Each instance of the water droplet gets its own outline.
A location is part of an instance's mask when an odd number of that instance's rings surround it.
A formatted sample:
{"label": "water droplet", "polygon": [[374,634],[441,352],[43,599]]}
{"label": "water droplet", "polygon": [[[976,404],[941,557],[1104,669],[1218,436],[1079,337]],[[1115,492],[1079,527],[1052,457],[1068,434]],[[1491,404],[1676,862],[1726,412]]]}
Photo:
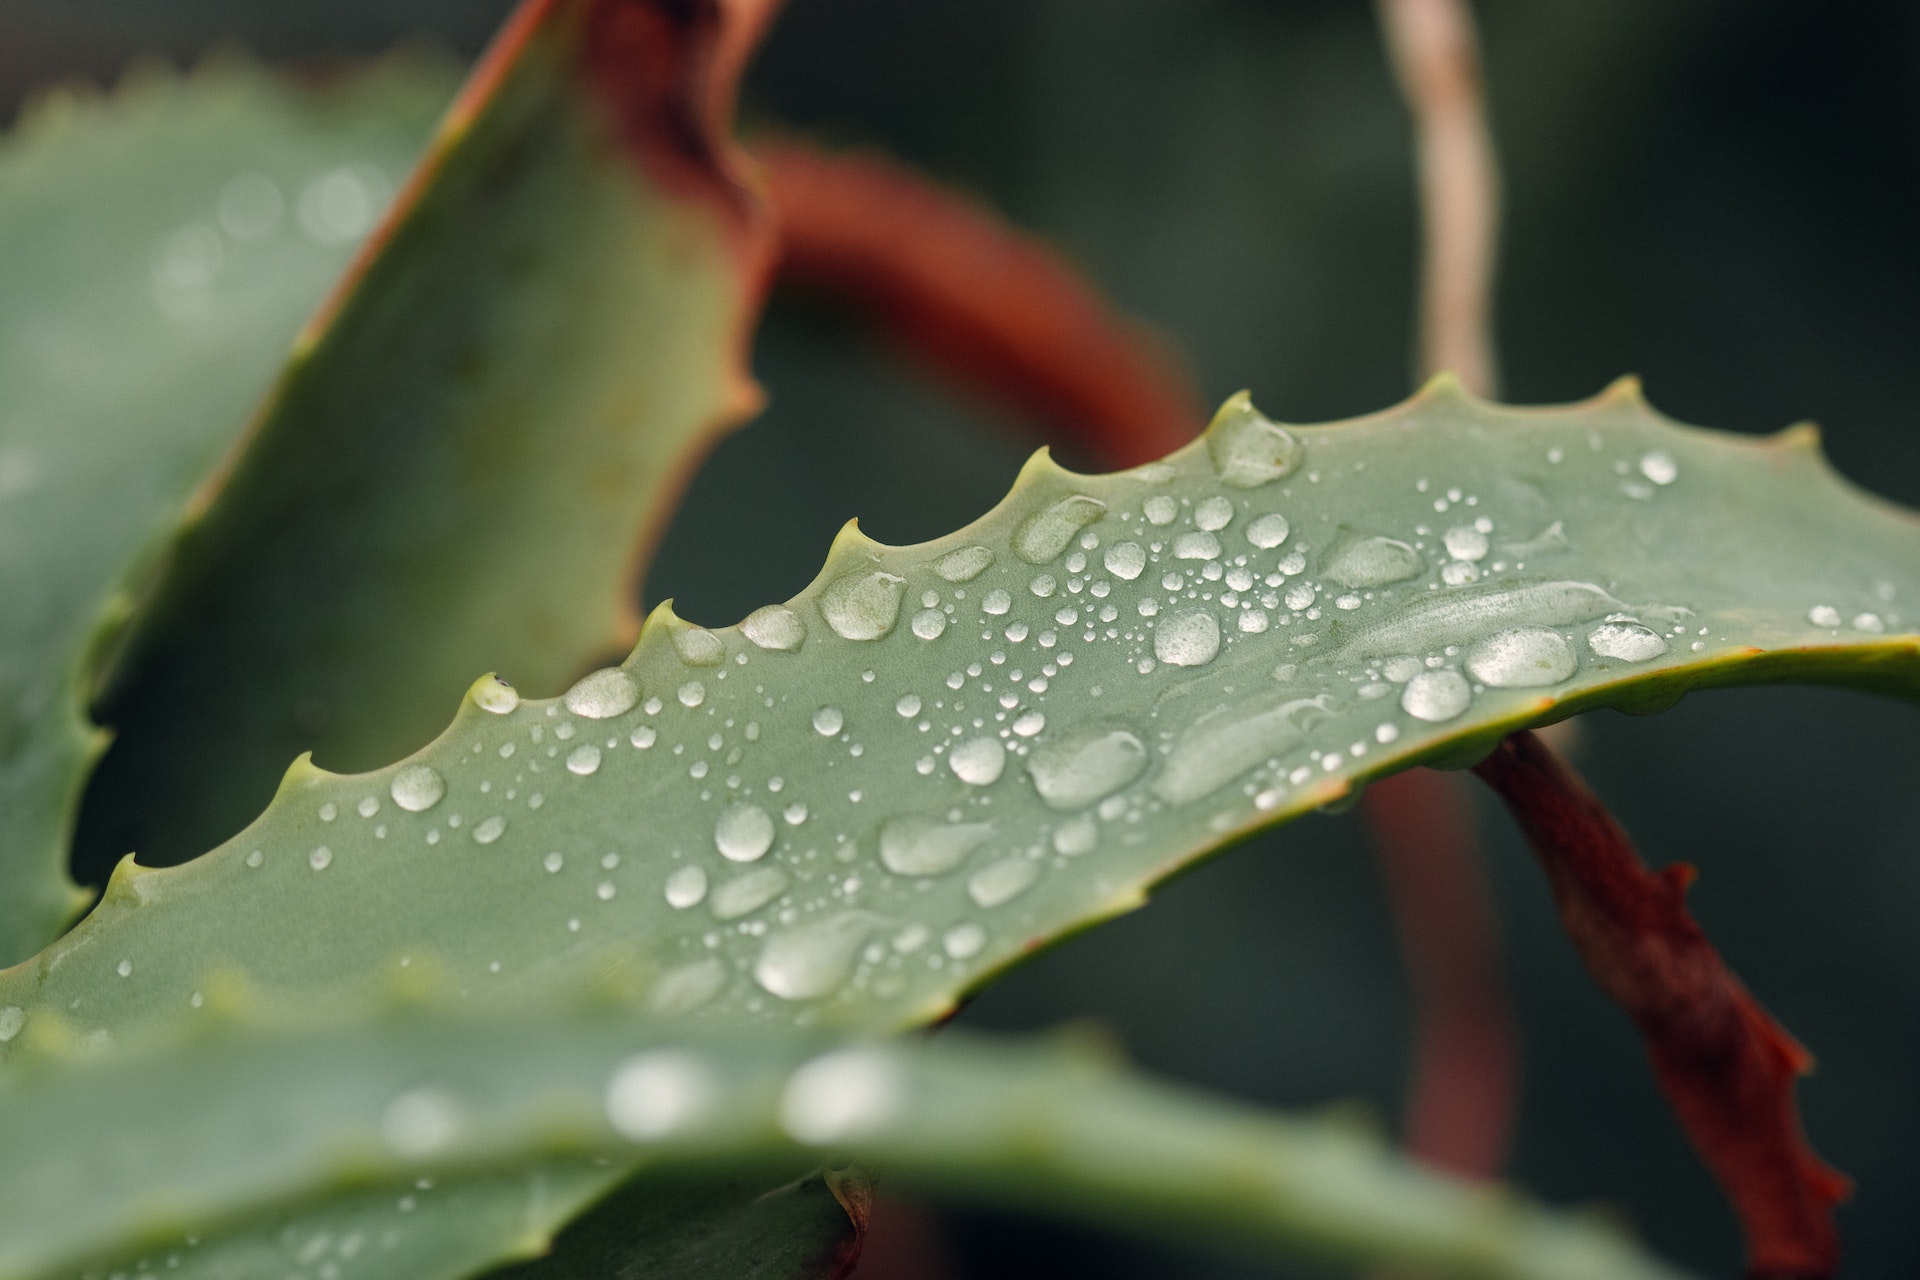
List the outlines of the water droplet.
{"label": "water droplet", "polygon": [[1469,561],[1451,560],[1441,567],[1441,577],[1443,582],[1450,587],[1466,586],[1479,580],[1480,574],[1475,564]]}
{"label": "water droplet", "polygon": [[1037,863],[1025,858],[1008,858],[988,865],[977,872],[969,880],[967,886],[969,895],[978,906],[988,908],[1003,904],[1020,895],[1038,879],[1040,869]]}
{"label": "water droplet", "polygon": [[903,717],[908,718],[918,715],[922,708],[922,701],[918,695],[909,693],[901,696],[896,702],[895,707],[897,714]]}
{"label": "water droplet", "polygon": [[1126,581],[1132,581],[1138,578],[1145,568],[1147,558],[1144,550],[1137,542],[1127,541],[1108,547],[1104,555],[1104,565],[1109,572]]}
{"label": "water droplet", "polygon": [[983,736],[970,739],[954,746],[948,753],[948,763],[954,774],[964,782],[974,786],[986,786],[998,780],[1004,769],[1006,754],[1005,748],[996,738]]}
{"label": "water droplet", "polygon": [[1643,662],[1664,654],[1669,649],[1666,640],[1652,630],[1636,623],[1620,622],[1608,622],[1596,627],[1588,634],[1587,641],[1592,652],[1598,656],[1629,662]]}
{"label": "water droplet", "polygon": [[1258,517],[1247,529],[1247,538],[1253,546],[1263,549],[1271,549],[1284,543],[1290,532],[1290,524],[1283,515],[1273,513]]}
{"label": "water droplet", "polygon": [[1010,727],[1017,736],[1028,738],[1035,736],[1045,728],[1046,718],[1042,712],[1032,711],[1024,714],[1017,718]]}
{"label": "water droplet", "polygon": [[1645,453],[1639,458],[1638,467],[1642,475],[1654,484],[1663,486],[1671,484],[1677,479],[1678,472],[1677,463],[1670,454],[1660,450],[1653,450]]}
{"label": "water droplet", "polygon": [[1172,665],[1189,667],[1205,665],[1217,656],[1220,646],[1220,632],[1217,620],[1212,613],[1204,610],[1193,610],[1172,615],[1157,624],[1154,636],[1155,655],[1160,661]]}
{"label": "water droplet", "polygon": [[1017,528],[1012,539],[1013,551],[1030,564],[1048,564],[1062,553],[1081,529],[1101,518],[1106,510],[1106,503],[1085,495],[1071,495],[1026,518]]}
{"label": "water droplet", "polygon": [[1423,672],[1409,680],[1402,694],[1401,705],[1407,713],[1421,720],[1436,723],[1452,719],[1466,710],[1471,701],[1471,690],[1466,680],[1458,671],[1447,668]]}
{"label": "water droplet", "polygon": [[684,663],[696,666],[713,666],[721,663],[725,656],[724,644],[716,634],[706,628],[695,626],[684,626],[673,629],[671,636],[672,644]]}
{"label": "water droplet", "polygon": [[249,852],[244,860],[246,865],[251,868],[256,868],[264,864],[264,854],[262,850],[255,849]]}
{"label": "water droplet", "polygon": [[1077,730],[1056,741],[1036,745],[1026,767],[1041,798],[1052,808],[1064,810],[1084,808],[1127,785],[1145,771],[1148,753],[1138,737],[1125,729],[1095,726]]}
{"label": "water droplet", "polygon": [[1289,587],[1282,600],[1289,609],[1298,611],[1312,607],[1318,595],[1312,587],[1304,583],[1299,583]]}
{"label": "water droplet", "polygon": [[970,581],[990,566],[994,558],[993,551],[983,546],[971,546],[951,551],[934,564],[935,572],[948,582],[961,583]]}
{"label": "water droplet", "polygon": [[642,725],[635,728],[628,741],[636,748],[643,749],[651,747],[657,739],[657,732],[652,726]]}
{"label": "water droplet", "polygon": [[974,849],[991,837],[994,828],[989,823],[953,823],[934,818],[909,816],[891,819],[882,826],[879,836],[881,862],[892,872],[906,876],[923,877],[943,875],[961,864]]}
{"label": "water droplet", "polygon": [[338,807],[332,800],[322,804],[318,810],[318,816],[322,822],[332,822],[338,818]]}
{"label": "water droplet", "polygon": [[1231,522],[1235,513],[1232,501],[1222,496],[1215,495],[1202,500],[1195,506],[1194,513],[1195,524],[1201,530],[1216,532],[1227,527]]}
{"label": "water droplet", "polygon": [[1202,531],[1182,534],[1175,539],[1173,553],[1176,559],[1208,561],[1218,559],[1223,552],[1216,535]]}
{"label": "water droplet", "polygon": [[472,838],[476,844],[486,845],[495,842],[504,833],[506,822],[503,816],[495,815],[482,820],[473,830]]}
{"label": "water droplet", "polygon": [[389,1149],[404,1159],[419,1159],[440,1150],[457,1136],[461,1123],[459,1109],[452,1098],[439,1089],[424,1087],[407,1091],[394,1098],[383,1113],[381,1124],[382,1137]]}
{"label": "water droplet", "polygon": [[1151,525],[1164,526],[1173,522],[1178,516],[1179,506],[1176,500],[1166,495],[1152,495],[1143,502],[1143,513]]}
{"label": "water droplet", "polygon": [[1295,436],[1257,411],[1244,391],[1229,399],[1216,416],[1205,434],[1210,457],[1222,482],[1235,488],[1255,488],[1283,478],[1295,470],[1304,456],[1304,449]]}
{"label": "water droplet", "polygon": [[1444,541],[1450,556],[1459,561],[1479,561],[1488,554],[1490,547],[1487,535],[1474,526],[1458,526],[1445,531]]}
{"label": "water droplet", "polygon": [[1480,682],[1494,688],[1521,688],[1542,687],[1560,683],[1571,677],[1577,668],[1577,660],[1571,645],[1556,631],[1539,626],[1521,626],[1500,631],[1482,640],[1469,651],[1466,661],[1467,670]]}
{"label": "water droplet", "polygon": [[829,625],[836,634],[847,640],[868,641],[881,638],[891,631],[898,618],[905,580],[882,570],[852,572],[835,579],[822,593],[820,607]]}
{"label": "water droplet", "polygon": [[1064,823],[1053,833],[1052,844],[1056,851],[1065,856],[1078,856],[1091,852],[1098,845],[1098,828],[1092,816],[1087,813]]}
{"label": "water droplet", "polygon": [[1328,579],[1350,588],[1378,587],[1405,580],[1422,572],[1425,566],[1420,554],[1406,543],[1382,536],[1358,537],[1347,536],[1336,542],[1321,569]]}
{"label": "water droplet", "polygon": [[378,813],[381,805],[375,796],[367,796],[357,803],[356,810],[363,818],[371,817]]}
{"label": "water droplet", "polygon": [[601,749],[592,744],[584,744],[570,751],[567,757],[566,766],[569,771],[580,776],[589,776],[595,773],[600,766],[602,757]]}
{"label": "water droplet", "polygon": [[648,995],[648,1005],[656,1012],[667,1014],[683,1014],[706,1004],[726,986],[727,970],[720,960],[714,957],[708,957],[670,971],[663,976]]}
{"label": "water droplet", "polygon": [[1492,585],[1434,594],[1420,598],[1378,622],[1356,628],[1337,652],[1342,658],[1381,657],[1438,650],[1450,644],[1466,644],[1504,625],[1567,626],[1624,610],[1625,606],[1596,585],[1571,581],[1555,581],[1518,586]]}
{"label": "water droplet", "polygon": [[1267,760],[1283,754],[1299,744],[1313,721],[1331,715],[1338,705],[1329,694],[1303,698],[1288,690],[1274,690],[1223,706],[1200,716],[1177,736],[1151,789],[1170,804],[1183,804],[1204,797]]}
{"label": "water droplet", "polygon": [[765,810],[751,803],[738,802],[725,809],[716,822],[714,840],[719,852],[730,861],[751,862],[765,855],[773,843],[775,828],[772,818]]}
{"label": "water droplet", "polygon": [[829,706],[818,709],[812,718],[814,730],[823,736],[831,737],[839,733],[844,726],[844,717],[841,711]]}
{"label": "water droplet", "polygon": [[740,624],[740,630],[750,642],[763,649],[781,651],[795,651],[801,647],[806,637],[806,626],[799,614],[782,605],[768,605],[755,610]]}
{"label": "water droplet", "polygon": [[[687,865],[678,868],[667,876],[664,886],[664,896],[668,904],[677,910],[683,910],[699,904],[706,896],[708,889],[708,876],[704,869],[698,866]],[[559,868],[550,866],[551,871]],[[559,857],[555,854],[549,858]]]}
{"label": "water droplet", "polygon": [[945,632],[947,621],[945,616],[939,609],[927,608],[916,613],[911,622],[911,629],[916,636],[924,640],[936,639]]}
{"label": "water droplet", "polygon": [[735,919],[756,910],[779,895],[789,884],[789,877],[777,867],[767,866],[745,873],[716,887],[709,907],[716,918],[723,921]]}
{"label": "water droplet", "polygon": [[610,1079],[603,1098],[609,1124],[622,1136],[636,1142],[661,1138],[693,1122],[712,1107],[717,1093],[704,1066],[695,1054],[682,1050],[656,1050],[634,1055],[618,1065]]}
{"label": "water droplet", "polygon": [[330,865],[333,859],[332,851],[325,844],[315,848],[309,855],[308,861],[314,871],[323,871]]}
{"label": "water droplet", "polygon": [[563,868],[565,863],[564,857],[559,851],[549,851],[542,860],[542,864],[545,870],[551,874],[557,873]]}
{"label": "water droplet", "polygon": [[850,974],[858,952],[879,918],[867,912],[849,910],[824,920],[798,926],[775,934],[766,940],[754,969],[755,981],[771,994],[793,1002],[827,996],[839,988]]}
{"label": "water droplet", "polygon": [[904,1104],[906,1088],[899,1069],[888,1051],[879,1048],[861,1047],[841,1050],[816,1058],[795,1071],[782,1091],[779,1108],[781,1126],[792,1139],[808,1145],[823,1145],[842,1142],[872,1134],[891,1120]]}
{"label": "water droplet", "polygon": [[422,764],[405,766],[395,774],[390,784],[390,793],[394,801],[401,809],[411,812],[422,812],[432,808],[443,798],[446,788],[444,778],[432,767]]}
{"label": "water droplet", "polygon": [[688,681],[677,690],[677,700],[685,707],[691,709],[700,706],[704,701],[706,694],[705,685],[699,681]]}
{"label": "water droplet", "polygon": [[124,978],[130,976],[133,971],[133,965],[130,959],[123,959],[118,962],[116,967],[116,971],[118,975]]}
{"label": "water droplet", "polygon": [[562,700],[568,711],[587,719],[604,719],[621,715],[633,708],[639,700],[639,687],[625,670],[616,667],[599,670],[584,677],[567,690]]}
{"label": "water droplet", "polygon": [[995,616],[1003,616],[1010,610],[1012,601],[1009,593],[1003,589],[996,588],[988,592],[982,603],[982,608],[985,613]]}
{"label": "water droplet", "polygon": [[1883,634],[1886,629],[1884,622],[1875,612],[1861,612],[1852,621],[1852,625],[1855,630],[1870,634]]}
{"label": "water droplet", "polygon": [[484,677],[473,686],[470,692],[473,702],[482,709],[493,714],[508,714],[518,707],[520,700],[518,692],[504,680],[496,675]]}
{"label": "water droplet", "polygon": [[7,1006],[0,1009],[0,1044],[7,1043],[16,1038],[26,1022],[26,1013],[20,1006]]}
{"label": "water droplet", "polygon": [[956,960],[967,960],[978,954],[984,946],[987,938],[986,930],[977,923],[967,922],[950,928],[943,937],[942,946],[948,956]]}
{"label": "water droplet", "polygon": [[1826,628],[1838,628],[1841,624],[1841,618],[1837,609],[1826,605],[1819,605],[1809,610],[1808,619],[1814,626]]}

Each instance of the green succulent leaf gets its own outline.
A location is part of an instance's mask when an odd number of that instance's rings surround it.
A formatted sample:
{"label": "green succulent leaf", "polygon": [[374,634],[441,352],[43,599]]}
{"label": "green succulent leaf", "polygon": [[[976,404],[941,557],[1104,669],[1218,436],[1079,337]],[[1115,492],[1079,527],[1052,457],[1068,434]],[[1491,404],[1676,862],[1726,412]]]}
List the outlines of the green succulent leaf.
{"label": "green succulent leaf", "polygon": [[[416,1246],[414,1227],[473,1215],[420,1213],[435,1198],[476,1199],[490,1208],[520,1207],[512,1245],[530,1251],[576,1205],[578,1191],[635,1167],[658,1188],[698,1186],[733,1168],[787,1178],[819,1159],[856,1156],[907,1188],[1048,1210],[1097,1223],[1267,1252],[1312,1253],[1368,1265],[1417,1261],[1431,1275],[1490,1277],[1675,1277],[1604,1224],[1548,1213],[1506,1192],[1417,1169],[1351,1118],[1288,1119],[1143,1080],[1087,1052],[945,1038],[938,1044],[842,1045],[782,1036],[747,1039],[628,1027],[600,1012],[457,1021],[412,1008],[343,1025],[274,1032],[221,1023],[165,1046],[78,1062],[29,1051],[0,1072],[0,1276],[15,1280],[72,1272],[100,1276],[146,1259],[156,1273],[217,1277],[236,1255],[312,1268],[324,1261],[345,1278],[456,1275]],[[107,1150],[70,1141],[80,1125],[92,1133],[142,1133],[141,1142]],[[309,1205],[290,1228],[275,1210]]]}
{"label": "green succulent leaf", "polygon": [[505,30],[440,130],[375,246],[307,337],[217,494],[171,545],[165,574],[118,658],[96,710],[118,735],[91,797],[84,855],[102,872],[130,848],[152,862],[180,861],[234,832],[268,800],[284,763],[302,749],[337,769],[370,768],[428,741],[475,671],[505,669],[533,690],[557,691],[582,669],[630,646],[637,631],[632,582],[699,452],[759,403],[742,361],[764,268],[764,221],[726,138],[729,80],[765,6],[695,7],[568,0],[527,6]]}
{"label": "green succulent leaf", "polygon": [[269,384],[296,335],[378,215],[454,86],[450,67],[399,57],[317,87],[300,87],[228,57],[183,77],[148,68],[105,97],[65,89],[41,98],[0,146],[0,598],[0,899],[0,964],[20,960],[53,938],[79,905],[64,872],[78,791],[102,741],[83,713],[93,676],[88,657],[123,623],[162,533],[174,523]]}

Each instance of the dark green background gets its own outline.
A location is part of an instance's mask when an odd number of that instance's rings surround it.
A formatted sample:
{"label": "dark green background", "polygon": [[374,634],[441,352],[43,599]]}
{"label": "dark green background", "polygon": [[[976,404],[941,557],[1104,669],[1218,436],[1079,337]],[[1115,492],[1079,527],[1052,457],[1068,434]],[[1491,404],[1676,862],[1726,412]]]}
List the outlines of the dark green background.
{"label": "dark green background", "polygon": [[[1640,372],[1655,404],[1682,419],[1750,432],[1817,418],[1839,469],[1885,495],[1920,506],[1920,5],[1891,1],[1506,0],[1479,6],[1509,208],[1499,303],[1507,398],[1527,403],[1585,397],[1620,372]],[[1309,421],[1378,409],[1407,392],[1415,234],[1408,123],[1383,66],[1370,8],[1357,0],[792,0],[750,80],[747,110],[846,142],[876,143],[978,193],[1063,248],[1123,303],[1179,340],[1210,399],[1248,385],[1269,413]],[[1703,695],[1654,720],[1604,714],[1585,723],[1576,758],[1653,860],[1699,863],[1695,908],[1738,972],[1822,1060],[1800,1094],[1815,1147],[1861,1183],[1842,1217],[1851,1275],[1920,1275],[1920,1018],[1920,826],[1915,820],[1920,721],[1911,708],[1829,691],[1754,690]],[[1392,1113],[1405,1069],[1407,1002],[1372,863],[1350,818],[1289,827],[1166,889],[1150,908],[1067,945],[986,994],[963,1017],[978,1026],[1030,1028],[1091,1014],[1156,1071],[1289,1106],[1357,1095]],[[774,401],[765,418],[722,446],[695,484],[648,590],[699,622],[724,623],[809,581],[836,526],[854,514],[874,537],[902,543],[949,530],[991,504],[1042,432],[930,385],[852,319],[812,301],[779,298],[755,359]],[[1738,1272],[1738,1240],[1722,1201],[1668,1121],[1627,1023],[1592,991],[1557,931],[1538,875],[1499,812],[1482,810],[1527,1051],[1516,1177],[1551,1198],[1621,1204],[1662,1252],[1713,1275]],[[224,0],[0,0],[0,106],[38,82],[78,73],[108,79],[132,54],[159,49],[185,60],[224,40],[303,65],[359,55],[411,34],[471,54],[506,8],[499,0],[351,0],[302,5]],[[947,1277],[1276,1275],[1006,1217],[951,1213],[940,1220]]]}

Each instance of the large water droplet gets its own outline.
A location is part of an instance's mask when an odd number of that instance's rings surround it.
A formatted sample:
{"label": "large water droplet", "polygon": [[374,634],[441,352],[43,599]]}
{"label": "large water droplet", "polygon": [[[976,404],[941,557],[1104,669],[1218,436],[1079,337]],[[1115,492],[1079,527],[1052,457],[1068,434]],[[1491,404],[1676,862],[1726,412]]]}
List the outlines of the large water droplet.
{"label": "large water droplet", "polygon": [[948,622],[945,616],[939,609],[927,608],[915,613],[910,625],[914,635],[924,640],[936,639],[944,633]]}
{"label": "large water droplet", "polygon": [[1837,628],[1841,625],[1842,619],[1837,609],[1827,605],[1818,605],[1809,610],[1808,619],[1814,626],[1826,628]]}
{"label": "large water droplet", "polygon": [[673,646],[683,662],[697,666],[714,666],[722,662],[725,656],[725,648],[718,636],[706,628],[693,626],[675,628],[671,635]]}
{"label": "large water droplet", "polygon": [[623,714],[637,704],[640,694],[639,686],[626,671],[618,667],[599,670],[584,677],[569,688],[563,697],[563,703],[569,711],[588,719],[607,719]]}
{"label": "large water droplet", "polygon": [[773,843],[775,832],[774,820],[763,808],[747,802],[736,802],[723,811],[716,823],[714,838],[716,847],[723,856],[735,862],[751,862],[765,855]]}
{"label": "large water droplet", "polygon": [[792,1075],[782,1093],[779,1108],[780,1122],[787,1134],[798,1142],[814,1145],[838,1143],[871,1134],[891,1120],[904,1104],[906,1088],[898,1067],[885,1049],[861,1047],[836,1051],[809,1062]]}
{"label": "large water droplet", "polygon": [[993,826],[988,823],[953,823],[934,818],[911,816],[888,820],[879,831],[879,848],[882,864],[897,874],[919,877],[943,875],[956,867],[976,848],[993,835]]}
{"label": "large water droplet", "polygon": [[1187,560],[1216,560],[1223,553],[1218,539],[1213,533],[1198,531],[1178,535],[1173,546],[1173,553],[1176,559]]}
{"label": "large water droplet", "polygon": [[1494,688],[1517,688],[1542,687],[1560,683],[1571,677],[1578,665],[1571,645],[1556,631],[1539,626],[1521,626],[1500,631],[1482,640],[1469,651],[1466,661],[1468,671],[1480,682]]}
{"label": "large water droplet", "polygon": [[1271,549],[1284,543],[1290,532],[1290,524],[1283,515],[1272,513],[1257,518],[1247,529],[1247,538],[1253,546],[1263,549]]}
{"label": "large water droplet", "polygon": [[678,868],[669,874],[664,884],[664,896],[669,905],[678,910],[683,910],[699,904],[707,896],[709,880],[706,871],[699,866],[687,865]]}
{"label": "large water droplet", "polygon": [[1405,580],[1422,572],[1425,566],[1420,554],[1406,543],[1386,537],[1342,537],[1329,552],[1321,571],[1328,579],[1345,586],[1355,588],[1378,587]]}
{"label": "large water droplet", "polygon": [[1006,754],[1004,746],[996,738],[981,736],[957,744],[948,752],[948,763],[954,774],[964,782],[974,786],[987,786],[998,780],[1004,769]]}
{"label": "large water droplet", "polygon": [[572,773],[579,776],[590,776],[599,769],[602,759],[601,749],[593,744],[582,744],[571,751],[566,758],[566,767]]}
{"label": "large water droplet", "polygon": [[782,605],[768,605],[755,610],[740,623],[740,630],[750,642],[763,649],[779,651],[795,651],[801,647],[806,637],[805,623],[796,612]]}
{"label": "large water droplet", "polygon": [[469,691],[472,701],[483,710],[494,714],[507,715],[518,707],[520,700],[518,692],[504,680],[497,675],[480,678]]}
{"label": "large water droplet", "polygon": [[1160,661],[1171,665],[1189,667],[1205,665],[1217,656],[1220,646],[1220,632],[1217,620],[1210,611],[1193,610],[1172,615],[1160,622],[1156,628],[1154,638],[1155,655]]}
{"label": "large water droplet", "polygon": [[1329,694],[1303,698],[1287,690],[1275,690],[1218,708],[1196,719],[1177,736],[1152,787],[1155,794],[1172,804],[1183,804],[1206,796],[1270,758],[1277,757],[1299,745],[1309,724],[1332,713],[1338,705]]}
{"label": "large water droplet", "polygon": [[844,726],[844,715],[838,708],[828,706],[819,708],[812,718],[813,728],[823,736],[830,737],[838,734]]}
{"label": "large water droplet", "polygon": [[1402,694],[1401,705],[1407,713],[1421,720],[1436,723],[1452,719],[1466,710],[1471,701],[1471,689],[1467,681],[1458,671],[1447,668],[1423,672],[1409,680]]}
{"label": "large water droplet", "polygon": [[1055,741],[1036,745],[1026,767],[1039,794],[1050,807],[1063,810],[1083,808],[1126,786],[1146,768],[1147,751],[1138,737],[1125,729],[1094,726],[1078,730]]}
{"label": "large water droplet", "polygon": [[934,564],[935,573],[951,583],[962,583],[970,581],[991,565],[995,556],[990,549],[983,546],[971,546],[951,551]]}
{"label": "large water droplet", "polygon": [[1651,629],[1637,623],[1623,622],[1608,622],[1594,628],[1587,636],[1589,648],[1598,656],[1629,662],[1643,662],[1664,654],[1669,649],[1666,640]]}
{"label": "large water droplet", "polygon": [[1150,524],[1157,526],[1167,525],[1178,517],[1179,505],[1175,498],[1162,494],[1148,497],[1143,503],[1143,513]]}
{"label": "large water droplet", "polygon": [[1086,495],[1071,495],[1030,516],[1019,525],[1012,538],[1013,549],[1023,559],[1032,564],[1047,564],[1059,556],[1083,527],[1100,519],[1106,509],[1105,503]]}
{"label": "large water droplet", "polygon": [[1489,538],[1477,528],[1467,525],[1447,529],[1443,539],[1450,556],[1459,561],[1475,562],[1484,558],[1490,550]]}
{"label": "large water droplet", "polygon": [[1037,863],[1025,858],[1009,858],[990,864],[974,874],[967,883],[969,896],[982,908],[1001,905],[1020,895],[1038,879],[1040,869]]}
{"label": "large water droplet", "polygon": [[1235,514],[1232,500],[1216,495],[1201,500],[1194,508],[1195,525],[1203,531],[1216,532],[1227,527]]}
{"label": "large water droplet", "polygon": [[780,894],[789,884],[788,876],[778,868],[769,866],[750,871],[720,885],[713,890],[710,908],[716,918],[724,921],[734,919],[756,910]]}
{"label": "large water droplet", "polygon": [[834,580],[822,593],[820,607],[831,629],[844,639],[862,641],[876,640],[889,633],[897,622],[905,579],[881,570],[849,573]]}
{"label": "large water droplet", "polygon": [[615,1131],[630,1140],[643,1141],[661,1138],[695,1121],[715,1104],[716,1091],[706,1067],[695,1054],[682,1050],[655,1050],[629,1057],[616,1068],[605,1091],[604,1104],[608,1121]]}
{"label": "large water droplet", "polygon": [[1245,391],[1230,398],[1216,415],[1206,434],[1209,454],[1222,483],[1239,488],[1254,488],[1283,478],[1295,470],[1305,454],[1297,437],[1256,410]]}
{"label": "large water droplet", "polygon": [[1147,558],[1144,550],[1137,542],[1127,541],[1107,547],[1103,561],[1108,572],[1126,581],[1132,581],[1138,578],[1146,566]]}
{"label": "large water droplet", "polygon": [[446,789],[444,778],[430,766],[422,764],[405,766],[394,775],[389,789],[394,802],[402,809],[411,812],[422,812],[431,808],[444,797]]}
{"label": "large water droplet", "polygon": [[1493,629],[1508,625],[1566,626],[1623,610],[1623,604],[1597,586],[1582,582],[1554,581],[1517,586],[1500,585],[1466,588],[1423,596],[1376,623],[1354,629],[1337,652],[1343,658],[1382,657],[1439,650],[1447,645],[1469,643]]}
{"label": "large water droplet", "polygon": [[766,940],[754,969],[754,978],[764,990],[783,999],[797,1001],[823,997],[837,990],[850,976],[858,951],[879,920],[869,912],[847,911],[821,921],[805,924],[775,934]]}

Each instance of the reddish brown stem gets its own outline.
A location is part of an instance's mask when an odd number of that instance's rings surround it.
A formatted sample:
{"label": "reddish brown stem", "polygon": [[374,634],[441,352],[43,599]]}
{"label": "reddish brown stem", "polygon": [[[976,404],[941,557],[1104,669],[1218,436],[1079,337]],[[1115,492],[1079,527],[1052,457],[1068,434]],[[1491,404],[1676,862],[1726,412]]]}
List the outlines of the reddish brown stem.
{"label": "reddish brown stem", "polygon": [[1684,863],[1650,872],[1621,828],[1573,771],[1532,733],[1510,736],[1475,772],[1507,802],[1547,874],[1566,931],[1597,984],[1630,1015],[1643,1036],[1658,1082],[1690,1140],[1731,1201],[1745,1233],[1750,1274],[1756,1277],[1827,1277],[1837,1268],[1839,1245],[1831,1210],[1848,1193],[1849,1181],[1817,1158],[1805,1144],[1793,1097],[1793,1080],[1810,1069],[1813,1059],[1740,984],[1687,911],[1683,897],[1696,872]]}
{"label": "reddish brown stem", "polygon": [[1404,1137],[1408,1151],[1427,1162],[1470,1176],[1491,1176],[1502,1166],[1510,1139],[1519,1052],[1501,969],[1497,927],[1484,874],[1471,802],[1454,775],[1418,768],[1377,782],[1369,788],[1362,812],[1372,835],[1414,1000],[1415,1030]]}

